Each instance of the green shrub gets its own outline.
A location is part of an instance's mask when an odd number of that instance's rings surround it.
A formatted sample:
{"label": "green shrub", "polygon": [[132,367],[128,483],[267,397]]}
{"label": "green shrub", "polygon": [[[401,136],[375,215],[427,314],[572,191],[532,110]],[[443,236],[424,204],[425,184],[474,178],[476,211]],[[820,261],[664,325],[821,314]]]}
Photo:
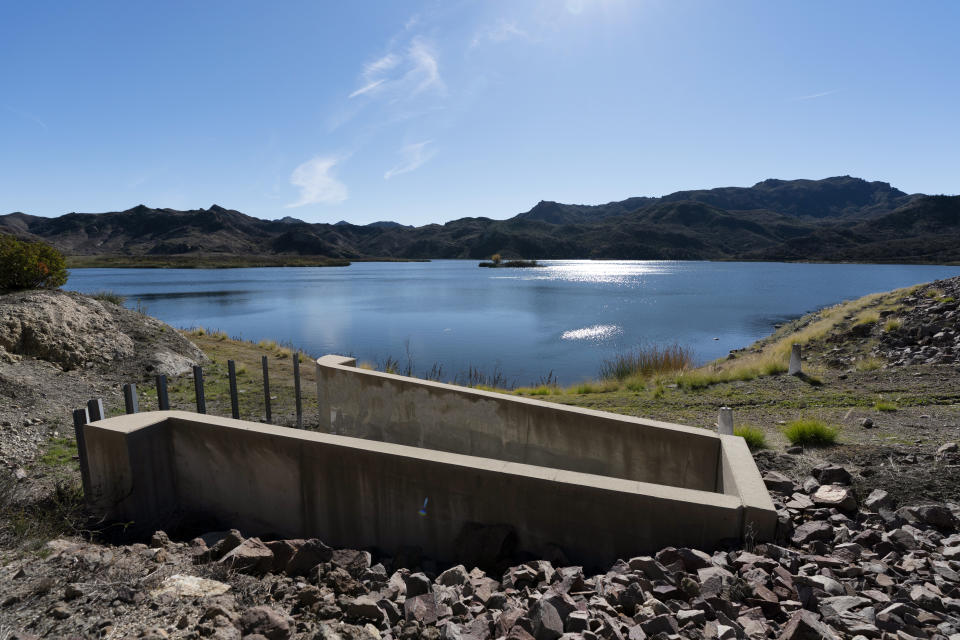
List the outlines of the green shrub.
{"label": "green shrub", "polygon": [[34,289],[56,289],[66,283],[68,276],[64,259],[61,253],[49,245],[38,242],[24,242],[8,235],[0,234],[0,292]]}
{"label": "green shrub", "polygon": [[764,431],[759,428],[747,425],[734,428],[734,435],[742,437],[751,450],[757,450],[767,448]]}
{"label": "green shrub", "polygon": [[898,410],[898,408],[896,404],[892,402],[881,400],[877,400],[874,405],[874,409],[881,412],[894,412]]}
{"label": "green shrub", "polygon": [[786,438],[794,445],[830,445],[835,443],[839,432],[839,428],[831,427],[821,420],[813,419],[798,419],[788,423],[783,431]]}

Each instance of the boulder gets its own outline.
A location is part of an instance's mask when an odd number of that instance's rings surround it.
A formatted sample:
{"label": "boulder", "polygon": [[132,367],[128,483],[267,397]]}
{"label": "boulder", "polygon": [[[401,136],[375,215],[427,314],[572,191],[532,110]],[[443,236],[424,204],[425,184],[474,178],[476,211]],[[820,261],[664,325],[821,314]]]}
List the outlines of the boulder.
{"label": "boulder", "polygon": [[564,624],[556,608],[551,604],[540,599],[530,609],[529,616],[532,626],[532,634],[536,640],[557,640],[564,633]]}
{"label": "boulder", "polygon": [[270,572],[274,566],[274,556],[272,551],[257,538],[249,538],[223,556],[218,562],[235,571],[260,576]]}
{"label": "boulder", "polygon": [[432,593],[424,593],[411,597],[408,596],[404,603],[404,619],[409,622],[416,621],[423,625],[427,625],[435,623],[437,619],[437,606],[435,598]]}
{"label": "boulder", "polygon": [[786,494],[790,494],[793,492],[794,484],[792,480],[786,476],[775,471],[770,471],[763,475],[763,480],[768,490]]}
{"label": "boulder", "polygon": [[840,640],[841,636],[833,628],[817,619],[816,613],[805,610],[797,610],[790,618],[779,635],[779,640]]}
{"label": "boulder", "polygon": [[294,624],[293,620],[287,615],[264,605],[251,608],[244,612],[240,617],[239,622],[240,628],[244,636],[258,634],[270,640],[286,640],[291,637]]}
{"label": "boulder", "polygon": [[802,524],[796,528],[792,537],[792,542],[796,545],[800,546],[817,540],[824,541],[832,541],[834,537],[834,531],[832,526],[828,523],[821,521],[809,521]]}
{"label": "boulder", "polygon": [[812,475],[822,484],[826,484],[849,485],[851,481],[851,475],[846,469],[841,466],[833,464],[823,464],[816,467],[812,470]]}
{"label": "boulder", "polygon": [[815,504],[826,507],[831,507],[848,512],[856,510],[857,504],[855,496],[852,490],[848,487],[834,484],[820,486],[813,495],[812,499]]}
{"label": "boulder", "polygon": [[894,505],[892,497],[885,491],[881,489],[874,489],[864,501],[863,506],[871,510],[877,511],[880,508],[884,508],[888,509],[893,507]]}

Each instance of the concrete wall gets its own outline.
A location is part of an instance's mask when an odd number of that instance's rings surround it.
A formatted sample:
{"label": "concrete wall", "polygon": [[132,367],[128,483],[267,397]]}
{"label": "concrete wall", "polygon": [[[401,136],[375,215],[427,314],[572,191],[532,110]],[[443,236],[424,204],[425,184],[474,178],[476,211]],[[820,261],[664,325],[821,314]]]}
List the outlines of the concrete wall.
{"label": "concrete wall", "polygon": [[320,428],[324,432],[469,455],[706,491],[722,491],[720,470],[721,438],[706,430],[477,390],[356,368],[354,359],[326,355],[317,361]]}
{"label": "concrete wall", "polygon": [[[508,524],[516,529],[522,548],[541,555],[551,543],[562,547],[572,562],[600,565],[672,544],[712,549],[723,539],[741,537],[749,511],[740,495],[702,491],[395,444],[175,411],[146,413],[108,419],[84,426],[90,470],[92,506],[114,520],[129,521],[146,531],[175,512],[206,514],[249,535],[316,536],[337,547],[377,547],[388,552],[413,544],[439,560],[459,560],[454,541],[465,523]],[[739,478],[737,468],[730,468],[727,484],[750,487],[750,477]],[[758,522],[760,527],[768,524],[773,504]],[[419,511],[427,498],[426,516]]]}

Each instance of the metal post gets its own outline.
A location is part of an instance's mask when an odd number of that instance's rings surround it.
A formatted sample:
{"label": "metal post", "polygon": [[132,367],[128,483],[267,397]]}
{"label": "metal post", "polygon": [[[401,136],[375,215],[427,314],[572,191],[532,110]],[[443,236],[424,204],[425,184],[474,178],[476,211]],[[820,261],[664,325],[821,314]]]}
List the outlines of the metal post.
{"label": "metal post", "polygon": [[293,367],[295,390],[295,400],[296,410],[297,428],[303,428],[302,402],[301,393],[301,385],[299,361],[300,357],[300,353],[296,350],[293,355]]}
{"label": "metal post", "polygon": [[788,371],[788,375],[797,375],[801,373],[801,344],[793,344],[792,347]]}
{"label": "metal post", "polygon": [[262,368],[265,403],[265,411],[266,423],[270,424],[272,419],[271,414],[271,405],[269,385],[268,362],[268,356],[262,356]]}
{"label": "metal post", "polygon": [[90,422],[88,410],[84,409],[73,410],[73,418],[75,434],[75,438],[78,452],[83,490],[85,499],[89,500],[90,495],[89,486],[90,482],[87,455],[85,444],[84,425]]}
{"label": "metal post", "polygon": [[98,399],[92,399],[88,401],[87,406],[89,421],[94,422],[104,419],[105,415],[102,399],[96,398]]}
{"label": "metal post", "polygon": [[235,362],[232,360],[228,360],[228,372],[230,392],[231,410],[232,418],[239,419],[239,411],[238,394],[236,370]]}
{"label": "metal post", "polygon": [[203,375],[202,367],[195,365],[193,368],[194,382],[197,412],[201,414],[205,414],[206,410]]}
{"label": "metal post", "polygon": [[169,410],[170,406],[167,388],[167,379],[165,375],[162,374],[155,377],[157,390],[158,402],[158,410]]}
{"label": "metal post", "polygon": [[734,435],[734,426],[732,409],[728,407],[721,407],[719,411],[718,422],[718,433],[722,435]]}
{"label": "metal post", "polygon": [[138,396],[137,397],[136,385],[133,383],[123,384],[123,390],[125,406],[125,410],[127,414],[133,414],[138,413],[139,409]]}

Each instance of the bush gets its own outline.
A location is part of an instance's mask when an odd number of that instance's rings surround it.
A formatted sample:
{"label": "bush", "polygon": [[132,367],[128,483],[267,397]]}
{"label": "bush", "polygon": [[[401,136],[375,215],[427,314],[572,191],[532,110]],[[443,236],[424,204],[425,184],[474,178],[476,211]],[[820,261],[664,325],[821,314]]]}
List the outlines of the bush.
{"label": "bush", "polygon": [[753,426],[743,425],[734,429],[734,435],[744,438],[748,447],[752,450],[767,449],[767,444],[765,439],[765,435],[762,429]]}
{"label": "bush", "polygon": [[835,443],[840,429],[827,425],[824,421],[813,419],[801,419],[792,421],[785,426],[784,433],[785,437],[794,445],[830,445]]}
{"label": "bush", "polygon": [[0,292],[16,291],[30,289],[56,289],[66,283],[68,276],[64,259],[61,253],[49,245],[38,242],[22,242],[11,236],[0,234]]}

